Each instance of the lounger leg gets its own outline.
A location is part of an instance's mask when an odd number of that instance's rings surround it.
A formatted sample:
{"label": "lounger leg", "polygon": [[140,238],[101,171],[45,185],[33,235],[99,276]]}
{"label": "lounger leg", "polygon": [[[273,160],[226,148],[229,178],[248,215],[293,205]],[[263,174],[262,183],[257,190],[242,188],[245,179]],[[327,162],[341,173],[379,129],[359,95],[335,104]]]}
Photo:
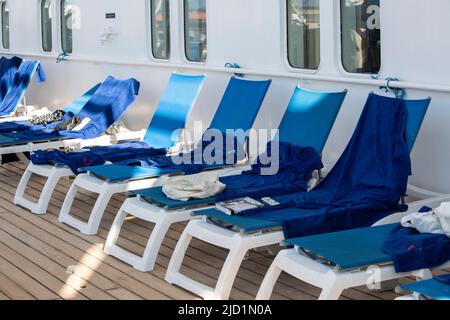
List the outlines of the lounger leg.
{"label": "lounger leg", "polygon": [[97,234],[105,211],[107,206],[111,199],[113,195],[113,193],[107,191],[103,191],[99,196],[94,206],[86,226],[79,231],[82,233],[88,235],[93,235]]}
{"label": "lounger leg", "polygon": [[21,179],[16,191],[14,200],[14,204],[19,204],[19,199],[23,199],[27,187],[30,179],[32,175],[32,173],[27,167]]}
{"label": "lounger leg", "polygon": [[218,280],[215,290],[215,297],[211,297],[214,299],[219,299],[221,300],[228,299],[239,269],[248,251],[245,245],[241,242],[236,241],[235,246],[231,248],[228,255],[226,259]]}
{"label": "lounger leg", "polygon": [[324,287],[319,297],[319,300],[338,300],[342,294],[344,290],[344,288],[339,284],[340,283],[336,280],[332,281],[329,281],[327,286]]}
{"label": "lounger leg", "polygon": [[264,278],[260,288],[257,293],[256,300],[270,300],[271,297],[275,286],[282,271],[283,271],[280,267],[279,260],[280,262],[280,253],[279,253],[273,262]]}
{"label": "lounger leg", "polygon": [[171,284],[175,283],[174,279],[180,272],[183,261],[187,250],[192,239],[192,236],[189,231],[190,224],[188,224],[177,243],[169,263],[166,273],[165,280]]}

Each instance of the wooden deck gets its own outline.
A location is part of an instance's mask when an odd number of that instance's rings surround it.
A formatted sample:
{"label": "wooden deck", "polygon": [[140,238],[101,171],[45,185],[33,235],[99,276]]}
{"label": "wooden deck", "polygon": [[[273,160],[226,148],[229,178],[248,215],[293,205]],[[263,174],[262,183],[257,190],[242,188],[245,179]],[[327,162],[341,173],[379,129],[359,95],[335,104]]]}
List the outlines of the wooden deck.
{"label": "wooden deck", "polygon": [[[0,299],[146,299],[197,299],[199,298],[164,281],[164,274],[174,247],[185,225],[180,224],[173,227],[165,240],[154,273],[141,273],[112,257],[105,255],[102,249],[110,225],[123,200],[123,196],[115,197],[108,208],[97,236],[85,236],[68,226],[58,222],[57,218],[61,204],[70,184],[69,179],[61,182],[55,193],[47,214],[40,216],[32,215],[27,211],[11,203],[17,185],[24,169],[25,163],[14,163],[0,167]],[[225,256],[225,251],[194,240],[184,263],[183,272],[208,285],[214,285]],[[231,295],[232,299],[253,299],[266,272],[273,258],[268,254],[252,252],[241,268]],[[319,293],[318,289],[304,283],[283,273],[274,293],[272,299],[316,299]],[[138,252],[142,251],[152,226],[145,222],[134,220],[127,222],[121,236],[120,245]],[[397,295],[393,292],[370,292],[365,287],[346,291],[342,299],[394,299]],[[91,194],[85,193],[75,201],[75,215],[86,217],[95,200]],[[43,182],[39,177],[33,177],[31,187],[27,192],[32,197],[42,190]]]}

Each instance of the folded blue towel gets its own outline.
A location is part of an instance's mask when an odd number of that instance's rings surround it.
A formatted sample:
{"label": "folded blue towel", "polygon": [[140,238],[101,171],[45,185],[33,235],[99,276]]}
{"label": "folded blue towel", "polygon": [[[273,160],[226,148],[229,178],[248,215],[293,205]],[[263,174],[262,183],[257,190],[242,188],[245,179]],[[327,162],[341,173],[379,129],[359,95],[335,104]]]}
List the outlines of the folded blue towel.
{"label": "folded blue towel", "polygon": [[395,212],[404,211],[408,208],[398,202],[406,191],[408,178],[411,173],[411,164],[406,136],[407,108],[404,100],[378,96],[370,93],[355,132],[345,151],[333,169],[320,185],[310,192],[274,198],[283,204],[275,207],[252,210],[243,213],[244,216],[262,220],[275,221],[279,222],[283,227],[286,238],[294,238],[311,235],[369,226],[380,219]]}
{"label": "folded blue towel", "polygon": [[144,142],[131,142],[121,144],[102,147],[94,147],[88,148],[81,152],[71,152],[67,153],[59,150],[45,151],[37,151],[31,154],[31,160],[33,164],[40,165],[50,164],[63,165],[70,167],[74,174],[80,174],[79,169],[85,167],[101,165],[108,161],[114,163],[127,159],[142,156],[153,156],[166,154],[166,149],[154,149]]}
{"label": "folded blue towel", "polygon": [[[242,160],[245,159],[246,153],[243,145],[239,143],[239,138],[237,137],[227,138],[227,133],[222,133],[222,144],[216,143],[214,138],[209,141],[206,139],[202,139],[198,144],[194,151],[184,154],[176,155],[181,159],[187,159],[186,163],[176,164],[171,156],[161,156],[139,157],[119,162],[116,164],[123,165],[138,165],[146,168],[173,169],[184,172],[186,174],[196,174],[206,169],[229,165],[233,165]],[[196,159],[196,154],[202,155],[199,159]],[[212,158],[206,160],[205,155]],[[214,159],[214,163],[210,162]],[[228,142],[233,141],[233,143]]]}
{"label": "folded blue towel", "polygon": [[29,141],[33,141],[61,139],[91,139],[97,137],[102,134],[115,122],[119,119],[126,110],[134,101],[139,92],[139,82],[133,78],[126,80],[118,80],[109,76],[77,115],[81,120],[90,119],[90,122],[83,128],[77,131],[73,130],[61,131],[53,130],[51,126],[44,128],[33,127],[32,129],[13,133],[3,133],[3,135],[10,138],[7,142],[5,139],[3,144],[21,143]]}
{"label": "folded blue towel", "polygon": [[26,89],[31,81],[33,75],[36,71],[37,78],[36,76],[37,83],[41,83],[45,81],[46,77],[43,69],[39,61],[23,61],[20,66],[14,77],[12,85],[5,96],[0,106],[0,116],[9,115],[15,111],[23,96]]}
{"label": "folded blue towel", "polygon": [[395,268],[397,272],[409,272],[426,268],[432,268],[440,266],[450,260],[450,238],[445,235],[429,234],[424,234],[419,232],[413,228],[405,228],[400,225],[390,233],[383,246],[383,251],[390,256],[394,263]]}
{"label": "folded blue towel", "polygon": [[19,68],[22,62],[22,58],[16,57],[8,58],[2,57],[0,60],[0,103],[2,102],[10,88],[12,87],[14,80],[15,75]]}

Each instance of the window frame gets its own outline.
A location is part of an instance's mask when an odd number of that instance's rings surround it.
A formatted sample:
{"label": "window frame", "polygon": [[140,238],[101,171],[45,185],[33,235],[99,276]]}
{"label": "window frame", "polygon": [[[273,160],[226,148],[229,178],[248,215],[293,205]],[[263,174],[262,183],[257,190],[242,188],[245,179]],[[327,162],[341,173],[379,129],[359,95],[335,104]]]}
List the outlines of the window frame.
{"label": "window frame", "polygon": [[[181,2],[180,0],[180,5],[182,20],[181,29],[182,27],[182,32],[180,33],[183,45],[182,44],[183,50],[183,54],[182,54],[184,61],[185,62],[193,64],[206,65],[208,61],[209,55],[207,50],[207,53],[204,61],[198,61],[190,60],[187,54],[188,50],[187,46],[188,44],[186,36],[187,25],[186,12],[186,1],[189,1],[187,0],[182,0]],[[205,0],[205,4],[206,24],[206,33],[207,49],[208,47],[208,42],[209,44],[208,37],[208,5],[209,1]]]}
{"label": "window frame", "polygon": [[314,74],[318,73],[321,69],[323,60],[322,39],[322,28],[321,24],[322,18],[322,1],[318,0],[319,4],[319,17],[320,21],[319,36],[319,63],[316,69],[299,68],[295,67],[291,64],[289,52],[289,8],[288,10],[290,0],[281,1],[282,11],[284,14],[283,18],[284,20],[283,26],[284,30],[282,38],[283,40],[283,45],[284,59],[285,63],[290,71],[298,72],[299,73]]}
{"label": "window frame", "polygon": [[[73,43],[73,30],[71,30],[72,35],[71,48],[71,52],[67,52],[64,48],[64,44],[65,42],[63,37],[64,37],[63,27],[64,22],[63,19],[65,18],[64,15],[64,10],[63,6],[67,5],[66,4],[66,1],[71,1],[69,0],[60,0],[59,5],[59,16],[58,18],[59,22],[59,26],[60,38],[59,36],[60,44],[60,48],[62,52],[68,55],[72,55],[74,46]],[[73,16],[73,11],[72,14]]]}
{"label": "window frame", "polygon": [[[43,17],[42,13],[43,13],[42,7],[45,0],[41,0],[38,2],[39,18],[39,26],[41,38],[40,45],[40,50],[45,54],[51,54],[53,51],[55,46],[54,45],[54,18],[51,18],[50,29],[51,33],[50,42],[51,47],[49,51],[46,51],[44,47],[44,34],[43,21]],[[53,0],[47,0],[50,1],[51,6],[50,10],[52,15],[54,16],[54,5]]]}
{"label": "window frame", "polygon": [[167,0],[168,6],[168,20],[169,24],[168,33],[168,45],[169,49],[167,58],[162,58],[156,57],[154,49],[154,39],[153,16],[153,0],[149,0],[147,4],[149,13],[148,18],[149,23],[148,24],[149,31],[149,35],[148,39],[150,39],[149,47],[149,51],[152,59],[160,61],[164,61],[166,62],[171,60],[173,52],[172,43],[172,33],[171,16],[172,12],[171,7],[171,1]]}
{"label": "window frame", "polygon": [[[383,49],[383,38],[381,30],[382,26],[380,24],[380,45],[381,43],[380,52],[380,67],[378,73],[357,73],[347,71],[344,65],[343,53],[342,28],[342,15],[341,0],[338,1],[336,12],[336,19],[335,26],[336,34],[335,38],[338,39],[337,44],[337,52],[338,54],[334,56],[337,60],[336,64],[340,70],[341,73],[349,77],[354,78],[367,79],[371,79],[378,76],[383,73],[384,66],[383,61],[384,61],[383,52],[382,47]],[[382,1],[380,0],[379,11],[380,9],[380,19],[381,21],[382,5]]]}
{"label": "window frame", "polygon": [[[9,51],[11,50],[10,33],[10,14],[8,1],[1,1],[0,4],[0,14],[1,34],[0,39],[1,37],[1,49],[4,51]],[[3,11],[4,11],[5,6],[8,6],[8,47],[5,47],[4,27]]]}

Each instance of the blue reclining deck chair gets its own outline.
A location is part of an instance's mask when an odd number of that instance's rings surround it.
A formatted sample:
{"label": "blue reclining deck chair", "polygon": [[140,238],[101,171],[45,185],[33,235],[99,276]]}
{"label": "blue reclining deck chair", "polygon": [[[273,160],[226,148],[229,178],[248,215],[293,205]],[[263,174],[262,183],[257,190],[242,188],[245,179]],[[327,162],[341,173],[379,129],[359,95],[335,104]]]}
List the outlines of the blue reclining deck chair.
{"label": "blue reclining deck chair", "polygon": [[[271,243],[279,243],[272,237],[268,238],[239,234],[212,224],[207,220],[200,220],[196,219],[189,223],[178,243],[167,272],[166,281],[180,286],[201,296],[206,299],[226,299],[229,295],[238,269],[247,251],[251,249],[267,245],[267,240]],[[298,146],[313,148],[317,154],[321,154],[335,121],[336,117],[346,95],[346,91],[335,93],[325,93],[309,91],[297,88],[290,102],[286,113],[280,125],[279,134],[279,140]],[[215,288],[209,288],[184,276],[180,273],[181,263],[190,241],[193,237],[220,247],[230,250],[224,266],[220,274],[219,279]],[[245,221],[245,228],[259,231],[269,229],[277,225],[269,222],[244,219],[237,216],[228,216],[224,214],[227,218],[227,226],[237,226],[241,221]],[[279,191],[283,194],[298,192],[294,189],[275,191],[269,186],[262,186],[259,194],[248,193],[244,190],[237,193],[237,197],[254,196],[259,200],[263,197],[277,195]],[[202,211],[195,212],[201,215],[221,216],[221,212],[213,208]],[[163,203],[170,208],[174,206],[173,200],[163,200],[159,196],[157,201]],[[308,188],[304,188],[301,192],[305,192]],[[138,213],[140,218],[145,215]],[[192,202],[197,203],[198,199]],[[148,193],[144,192],[144,196]]]}
{"label": "blue reclining deck chair", "polygon": [[[122,143],[118,145],[110,145],[103,147],[93,147],[85,152],[67,153],[58,150],[37,152],[32,157],[32,161],[27,168],[16,191],[14,202],[28,209],[35,214],[44,214],[47,210],[50,199],[57,184],[61,178],[77,174],[79,166],[85,166],[89,163],[112,161],[116,159],[124,160],[128,157],[133,157],[137,154],[151,154],[154,150],[155,154],[164,153],[172,147],[178,140],[173,135],[174,131],[180,128],[184,128],[185,124],[201,90],[205,79],[205,75],[186,75],[173,73],[165,90],[158,106],[145,134],[123,140],[142,140],[142,142]],[[23,197],[32,173],[48,178],[38,201],[33,203]],[[82,103],[80,101],[66,108],[75,113]]]}
{"label": "blue reclining deck chair", "polygon": [[[224,193],[215,197],[185,201],[178,201],[170,199],[164,195],[161,187],[157,187],[133,192],[139,198],[130,198],[123,204],[112,226],[104,247],[104,251],[130,264],[135,268],[144,272],[153,270],[156,259],[162,242],[171,224],[192,219],[192,209],[207,206],[216,202],[243,197],[261,197],[307,190],[308,175],[304,174],[305,181],[294,180],[294,175],[286,175],[286,171],[295,168],[283,168],[285,180],[269,178],[270,182],[257,174],[239,175],[234,175],[222,178],[221,181],[226,184],[227,188]],[[318,155],[323,149],[346,94],[346,91],[338,93],[321,93],[310,91],[297,87],[294,92],[280,125],[278,139],[281,145],[291,144],[292,148],[287,148],[287,152],[306,152],[293,160],[293,155],[284,155],[291,161],[305,161],[302,173],[322,168]],[[142,258],[118,246],[117,241],[123,223],[127,216],[133,216],[156,224]],[[258,171],[259,165],[253,165],[252,170]],[[304,149],[299,146],[306,146],[313,150]]]}
{"label": "blue reclining deck chair", "polygon": [[13,83],[15,75],[20,66],[22,62],[22,59],[18,57],[14,57],[10,58],[1,57],[0,60],[0,103],[2,102]]}
{"label": "blue reclining deck chair", "polygon": [[[82,174],[78,175],[66,197],[59,216],[60,221],[68,224],[86,234],[96,234],[106,207],[113,194],[137,190],[156,186],[161,184],[160,176],[164,174],[179,173],[178,169],[157,169],[132,166],[105,165],[87,168],[89,174]],[[246,131],[250,129],[262,104],[271,81],[254,81],[231,78],[231,79],[210,127],[222,130],[230,129],[234,130],[239,129]],[[87,223],[81,222],[70,215],[70,210],[75,197],[80,187],[98,194],[99,196]]]}
{"label": "blue reclining deck chair", "polygon": [[436,278],[414,283],[409,284],[401,286],[402,289],[414,292],[414,295],[404,298],[399,298],[399,300],[413,300],[417,299],[432,300],[450,300],[450,275],[446,275],[444,276],[436,277]]}
{"label": "blue reclining deck chair", "polygon": [[[377,281],[385,281],[403,277],[405,274],[397,274],[390,262],[391,258],[383,252],[382,247],[386,237],[396,225],[380,226],[328,233],[286,240],[289,245],[293,245],[296,248],[280,252],[268,272],[258,294],[258,299],[266,299],[270,298],[273,288],[280,273],[284,271],[300,279],[323,289],[319,299],[338,299],[345,289],[366,285],[369,278],[375,276],[366,268],[373,265],[381,266],[376,271]],[[405,100],[407,112],[406,131],[406,140],[408,149],[411,152],[425,116],[431,99],[410,101]],[[381,220],[393,212],[387,212],[385,216],[379,215]],[[423,273],[418,272],[411,275],[423,276]],[[413,210],[417,209],[415,205]],[[378,221],[370,221],[374,223]]]}
{"label": "blue reclining deck chair", "polygon": [[46,79],[44,71],[39,61],[33,61],[23,61],[15,74],[13,82],[6,94],[0,105],[0,117],[10,116],[12,114],[16,111],[34,75],[36,74],[37,76],[36,80],[38,84],[43,83]]}

